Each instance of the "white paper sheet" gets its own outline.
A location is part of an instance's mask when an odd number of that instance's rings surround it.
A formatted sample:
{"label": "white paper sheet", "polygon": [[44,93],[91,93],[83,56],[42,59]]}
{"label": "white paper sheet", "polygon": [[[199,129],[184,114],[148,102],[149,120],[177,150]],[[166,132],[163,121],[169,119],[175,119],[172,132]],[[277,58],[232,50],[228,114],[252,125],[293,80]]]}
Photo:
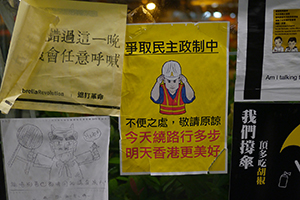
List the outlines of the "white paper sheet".
{"label": "white paper sheet", "polygon": [[[239,3],[238,46],[238,52],[236,76],[235,95],[235,101],[299,101],[300,95],[300,73],[299,69],[300,57],[300,49],[296,50],[299,46],[300,36],[300,1],[296,0],[263,0],[258,3],[264,4],[265,8],[256,3],[257,8],[249,7],[250,0],[241,0]],[[263,46],[257,50],[249,49],[249,32],[251,34],[264,30],[263,41]],[[258,87],[249,89],[254,92],[259,91],[260,95],[256,98],[245,98],[245,91],[247,79],[250,84],[257,80],[260,83]],[[247,58],[253,65],[253,59],[249,58],[249,53],[257,57],[261,48],[262,52],[262,69],[256,72],[256,65],[248,67],[247,72]],[[274,49],[276,50],[274,41],[277,36],[282,37],[281,52],[275,52]],[[289,39],[294,37],[297,41],[295,51],[289,51]],[[259,43],[255,37],[250,43],[251,44]],[[247,73],[252,71],[255,76],[247,77]],[[260,23],[264,23],[264,29],[260,30]],[[261,73],[261,77],[258,78],[257,73]],[[256,19],[257,23],[252,24]],[[253,21],[249,25],[249,20]]]}
{"label": "white paper sheet", "polygon": [[49,118],[27,119],[5,119],[1,120],[1,127],[2,145],[3,147],[7,189],[9,200],[95,200],[108,199],[108,153],[110,126],[110,121],[109,117],[82,117],[78,118]]}

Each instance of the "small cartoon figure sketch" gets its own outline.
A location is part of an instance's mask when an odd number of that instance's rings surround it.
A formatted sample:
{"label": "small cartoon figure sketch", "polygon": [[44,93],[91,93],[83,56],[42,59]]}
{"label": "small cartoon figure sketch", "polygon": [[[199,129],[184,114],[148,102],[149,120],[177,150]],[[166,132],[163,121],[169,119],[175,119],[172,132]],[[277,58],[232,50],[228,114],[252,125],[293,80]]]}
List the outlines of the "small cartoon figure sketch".
{"label": "small cartoon figure sketch", "polygon": [[281,37],[280,36],[276,36],[278,37],[275,37],[274,42],[275,46],[273,50],[274,54],[276,52],[284,52],[284,47],[281,46],[283,41]]}
{"label": "small cartoon figure sketch", "polygon": [[[89,129],[84,132],[84,139],[88,142],[93,142],[90,150],[80,154],[75,155],[77,148],[78,133],[74,129],[73,123],[70,127],[66,128],[56,128],[51,124],[51,132],[48,133],[49,143],[51,149],[53,153],[53,156],[40,154],[34,151],[41,145],[42,141],[42,133],[36,126],[32,125],[27,125],[25,131],[23,127],[22,128],[21,134],[16,135],[23,135],[23,137],[19,136],[18,139],[19,145],[31,150],[27,156],[27,162],[34,167],[49,169],[49,179],[70,179],[70,178],[79,180],[83,178],[80,166],[88,164],[100,159],[100,155],[98,151],[98,146],[95,142],[101,135],[100,129],[94,128]],[[14,153],[8,164],[11,167],[17,154],[17,150],[16,153]],[[29,168],[27,172],[28,175]],[[26,138],[26,140],[22,138]]]}
{"label": "small cartoon figure sketch", "polygon": [[160,105],[160,113],[168,115],[177,115],[186,113],[185,105],[194,101],[195,97],[194,91],[188,82],[186,77],[181,73],[181,67],[179,63],[175,61],[171,60],[164,63],[162,67],[162,74],[157,78],[156,82],[153,87],[151,93],[151,100],[155,103]]}
{"label": "small cartoon figure sketch", "polygon": [[298,50],[296,46],[297,41],[295,37],[290,37],[288,41],[288,45],[290,46],[286,47],[285,52],[298,52]]}

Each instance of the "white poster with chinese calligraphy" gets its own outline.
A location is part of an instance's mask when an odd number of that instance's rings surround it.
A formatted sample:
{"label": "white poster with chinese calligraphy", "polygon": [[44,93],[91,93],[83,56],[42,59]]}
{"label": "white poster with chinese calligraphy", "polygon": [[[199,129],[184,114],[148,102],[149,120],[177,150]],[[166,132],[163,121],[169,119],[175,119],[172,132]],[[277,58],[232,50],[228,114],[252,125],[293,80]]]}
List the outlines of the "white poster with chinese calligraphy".
{"label": "white poster with chinese calligraphy", "polygon": [[214,23],[185,23],[163,24],[146,24],[128,25],[127,30],[122,89],[121,126],[121,144],[122,152],[121,173],[125,175],[130,174],[172,175],[216,173],[227,173],[227,148],[226,144],[227,132],[227,99],[228,65],[228,22],[216,22]]}
{"label": "white poster with chinese calligraphy", "polygon": [[1,128],[2,144],[4,155],[4,163],[7,193],[9,200],[66,200],[70,199],[77,200],[104,200],[108,199],[108,152],[110,129],[110,121],[109,117],[80,117],[76,118],[51,118],[25,119],[5,119],[1,120]]}
{"label": "white poster with chinese calligraphy", "polygon": [[11,108],[56,111],[79,113],[87,113],[97,115],[106,115],[119,116],[121,96],[121,84],[124,50],[127,6],[125,5],[90,2],[48,0],[43,1],[33,0],[25,0],[20,3],[15,25],[0,94],[0,109],[2,113],[8,113]]}
{"label": "white poster with chinese calligraphy", "polygon": [[300,55],[299,43],[300,39],[300,0],[241,0],[239,3],[239,14],[237,63],[235,91],[235,101],[298,101],[300,97],[300,75],[299,71]]}

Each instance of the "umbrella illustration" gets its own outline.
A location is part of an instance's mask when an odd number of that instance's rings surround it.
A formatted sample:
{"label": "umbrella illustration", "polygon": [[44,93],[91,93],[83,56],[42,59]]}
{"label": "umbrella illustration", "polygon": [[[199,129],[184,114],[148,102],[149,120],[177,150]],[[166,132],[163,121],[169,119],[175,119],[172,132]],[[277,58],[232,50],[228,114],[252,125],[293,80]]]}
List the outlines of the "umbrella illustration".
{"label": "umbrella illustration", "polygon": [[43,135],[41,131],[37,126],[30,124],[26,124],[24,125],[18,129],[17,134],[18,145],[14,151],[12,156],[8,162],[8,166],[11,167],[16,159],[18,159],[24,162],[26,162],[26,165],[25,174],[28,174],[32,163],[26,159],[23,158],[17,155],[22,146],[23,147],[29,150],[30,150],[29,154],[34,152],[34,150],[41,146],[41,145],[43,141]]}
{"label": "umbrella illustration", "polygon": [[[281,148],[280,153],[287,147],[292,146],[299,146],[300,148],[300,125],[298,125],[289,135],[286,139]],[[296,166],[300,173],[300,165],[298,160],[296,160],[294,161]]]}
{"label": "umbrella illustration", "polygon": [[281,148],[280,153],[287,147],[292,146],[299,146],[300,148],[300,125],[298,125],[289,135],[286,139]]}

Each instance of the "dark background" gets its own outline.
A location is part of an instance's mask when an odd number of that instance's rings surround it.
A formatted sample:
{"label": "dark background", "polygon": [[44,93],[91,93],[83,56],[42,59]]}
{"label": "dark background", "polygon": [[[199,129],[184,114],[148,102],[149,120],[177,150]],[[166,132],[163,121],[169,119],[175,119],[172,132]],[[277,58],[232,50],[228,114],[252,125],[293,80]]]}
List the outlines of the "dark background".
{"label": "dark background", "polygon": [[[233,200],[258,200],[262,199],[266,200],[271,199],[275,200],[276,199],[300,199],[300,172],[293,161],[297,160],[300,162],[300,146],[292,146],[286,147],[280,154],[280,150],[284,142],[288,136],[300,123],[300,104],[292,104],[256,103],[235,103],[234,116],[234,125],[232,149],[232,163],[230,182],[230,199]],[[254,167],[251,167],[246,170],[239,166],[241,156],[240,151],[242,120],[242,111],[247,109],[253,109],[257,111],[256,138],[255,137]],[[262,139],[264,141],[268,140],[267,160],[267,164],[265,185],[257,185],[256,181],[257,179],[258,162],[259,154],[259,143]],[[289,175],[287,187],[283,188],[278,187],[280,176],[285,172],[291,172],[291,177]]]}

